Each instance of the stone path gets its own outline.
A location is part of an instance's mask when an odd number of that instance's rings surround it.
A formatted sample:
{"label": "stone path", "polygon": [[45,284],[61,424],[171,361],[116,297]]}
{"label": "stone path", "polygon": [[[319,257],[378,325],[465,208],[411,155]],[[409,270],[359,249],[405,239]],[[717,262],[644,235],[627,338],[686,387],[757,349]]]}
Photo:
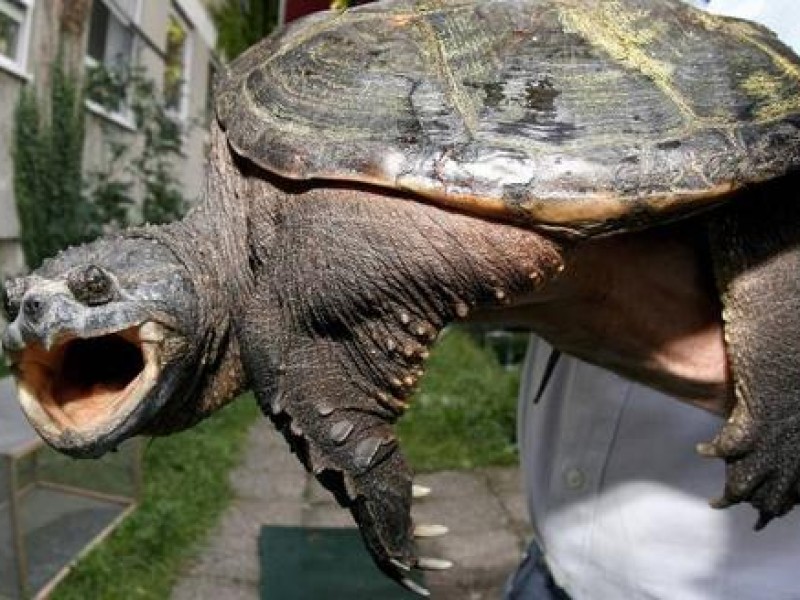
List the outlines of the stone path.
{"label": "stone path", "polygon": [[[349,512],[341,509],[328,492],[323,489],[304,471],[283,440],[265,420],[260,420],[250,432],[246,454],[242,463],[231,475],[235,498],[222,517],[199,554],[186,568],[172,595],[173,600],[254,600],[259,598],[259,569],[257,541],[262,524],[346,527],[353,525]],[[425,575],[434,600],[497,600],[507,575],[515,566],[531,535],[517,468],[491,468],[468,471],[452,471],[421,475],[416,482],[431,487],[432,495],[415,502],[413,513],[415,523],[436,523],[448,526],[451,531],[443,537],[419,541],[420,555],[451,559],[456,564],[450,571]]]}

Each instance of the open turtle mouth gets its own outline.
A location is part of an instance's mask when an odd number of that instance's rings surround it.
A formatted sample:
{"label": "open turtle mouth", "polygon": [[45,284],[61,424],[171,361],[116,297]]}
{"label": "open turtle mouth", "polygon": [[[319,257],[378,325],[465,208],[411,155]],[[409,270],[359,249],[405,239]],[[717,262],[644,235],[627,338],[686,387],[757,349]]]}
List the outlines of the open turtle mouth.
{"label": "open turtle mouth", "polygon": [[96,442],[97,438],[108,435],[120,426],[128,415],[141,403],[156,384],[161,369],[160,348],[165,336],[165,329],[152,321],[112,333],[89,337],[66,336],[48,349],[39,344],[29,345],[16,356],[14,368],[20,391],[20,402],[31,422],[47,440],[58,446],[58,439],[67,434],[73,439],[78,438],[88,442]]}

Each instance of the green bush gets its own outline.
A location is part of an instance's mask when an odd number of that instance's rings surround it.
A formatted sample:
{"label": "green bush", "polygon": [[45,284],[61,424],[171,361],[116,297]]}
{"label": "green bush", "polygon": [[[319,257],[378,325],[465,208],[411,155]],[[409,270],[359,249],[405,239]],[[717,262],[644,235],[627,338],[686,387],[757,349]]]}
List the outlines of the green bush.
{"label": "green bush", "polygon": [[74,79],[65,73],[59,58],[54,64],[51,71],[52,82],[49,114],[44,114],[34,91],[29,88],[23,89],[16,109],[14,139],[14,187],[20,222],[22,247],[29,267],[34,268],[47,258],[66,246],[91,239],[97,232],[86,225],[92,223],[90,208],[84,199],[82,185],[82,165],[84,134],[84,112],[81,92]]}

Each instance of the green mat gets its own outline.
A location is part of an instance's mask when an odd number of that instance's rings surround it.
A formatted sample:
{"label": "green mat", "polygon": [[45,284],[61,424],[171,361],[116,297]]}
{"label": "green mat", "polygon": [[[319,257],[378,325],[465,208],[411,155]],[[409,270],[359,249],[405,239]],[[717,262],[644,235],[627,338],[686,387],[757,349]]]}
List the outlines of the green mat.
{"label": "green mat", "polygon": [[[315,528],[264,526],[261,531],[259,546],[261,569],[261,600],[318,600],[408,600],[418,597],[389,579],[377,569],[365,548],[359,533],[355,528]],[[422,580],[415,574],[416,581]]]}

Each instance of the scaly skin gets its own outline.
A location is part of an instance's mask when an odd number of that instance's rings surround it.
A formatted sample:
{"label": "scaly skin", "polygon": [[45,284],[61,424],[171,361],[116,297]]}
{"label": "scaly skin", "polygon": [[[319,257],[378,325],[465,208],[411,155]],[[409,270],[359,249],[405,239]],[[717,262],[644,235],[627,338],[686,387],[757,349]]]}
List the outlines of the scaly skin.
{"label": "scaly skin", "polygon": [[726,463],[726,483],[723,495],[714,505],[722,508],[746,500],[759,510],[757,529],[764,527],[769,521],[788,512],[800,499],[800,414],[797,409],[800,390],[800,371],[797,367],[798,313],[800,309],[800,230],[797,226],[800,213],[796,199],[796,180],[787,178],[753,190],[750,197],[710,225],[718,285],[724,306],[726,343],[737,401],[722,431],[711,443],[699,448],[706,455],[723,458]]}
{"label": "scaly skin", "polygon": [[[139,408],[122,418],[114,411],[104,419],[96,399],[77,400],[86,390],[74,388],[69,400],[50,399],[49,410],[27,409],[33,423],[53,446],[77,455],[98,455],[136,433],[164,434],[194,424],[249,387],[307,468],[350,509],[379,568],[409,586],[405,568],[420,566],[413,547],[410,515],[411,477],[390,426],[401,415],[422,371],[429,347],[446,324],[475,317],[531,326],[560,347],[722,413],[730,397],[719,306],[705,243],[705,221],[601,240],[579,241],[461,214],[375,187],[288,182],[268,174],[232,154],[221,131],[214,131],[206,202],[178,224],[130,232],[64,253],[30,277],[9,283],[5,305],[13,321],[2,340],[24,385],[30,372],[29,357],[40,360],[48,335],[58,347],[65,331],[81,336],[97,334],[85,329],[95,314],[104,313],[104,329],[128,330],[145,322],[160,323],[170,334],[154,342],[160,378],[152,388],[129,382],[142,397]],[[795,501],[796,473],[787,488],[762,487],[769,500],[754,497],[758,508],[778,514]],[[751,500],[733,466],[729,499]],[[760,449],[755,469],[760,477],[770,478],[769,452]],[[92,278],[98,268],[112,278],[111,292]],[[736,261],[732,282],[748,267]],[[51,418],[59,401],[67,417]],[[75,421],[83,413],[91,415],[91,426]],[[778,411],[787,415],[793,405],[789,400]],[[747,406],[760,405],[757,393]]]}

